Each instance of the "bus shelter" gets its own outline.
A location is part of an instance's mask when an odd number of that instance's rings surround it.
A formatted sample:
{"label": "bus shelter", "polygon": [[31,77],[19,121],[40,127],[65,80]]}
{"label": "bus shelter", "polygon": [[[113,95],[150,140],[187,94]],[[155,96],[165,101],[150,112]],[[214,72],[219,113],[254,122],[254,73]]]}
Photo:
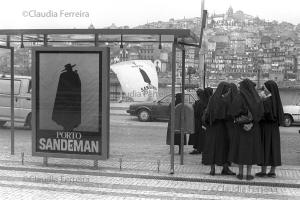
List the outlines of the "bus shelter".
{"label": "bus shelter", "polygon": [[[160,50],[161,48],[161,44],[168,43],[172,45],[171,67],[172,77],[172,83],[171,92],[172,96],[171,107],[171,123],[170,168],[170,172],[174,174],[174,143],[175,121],[175,93],[176,71],[176,51],[177,49],[181,51],[182,63],[181,65],[182,69],[182,101],[184,105],[185,91],[185,75],[186,71],[185,64],[185,46],[192,46],[195,48],[201,48],[201,41],[199,46],[198,44],[202,39],[202,33],[200,36],[200,40],[191,30],[185,29],[21,29],[15,30],[9,29],[4,30],[0,30],[0,49],[8,49],[11,53],[11,59],[10,63],[11,69],[11,137],[11,154],[14,154],[14,91],[14,48],[31,48],[36,47],[45,48],[58,46],[62,47],[66,47],[68,46],[76,48],[76,46],[85,47],[106,47],[110,45],[119,45],[122,49],[126,43],[157,43]],[[183,145],[183,130],[181,128],[181,141]],[[183,153],[181,155],[181,164],[183,164]],[[184,117],[184,109],[182,109],[182,117]],[[181,144],[182,152],[184,147]],[[46,157],[43,161],[47,162]],[[66,36],[74,36],[72,37],[64,37]]]}

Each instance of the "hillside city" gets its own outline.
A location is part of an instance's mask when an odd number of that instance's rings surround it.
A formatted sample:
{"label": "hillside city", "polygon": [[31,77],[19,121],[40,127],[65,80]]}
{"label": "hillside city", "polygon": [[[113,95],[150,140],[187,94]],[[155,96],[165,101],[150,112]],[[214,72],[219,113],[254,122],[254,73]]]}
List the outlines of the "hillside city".
{"label": "hillside city", "polygon": [[[196,87],[201,86],[205,67],[207,83],[210,86],[214,86],[221,81],[225,81],[236,82],[243,78],[248,78],[257,81],[271,79],[276,81],[282,87],[287,87],[296,86],[300,78],[300,22],[297,26],[287,22],[267,21],[258,17],[248,15],[241,11],[234,11],[231,6],[224,14],[209,13],[206,26],[204,32],[202,50],[194,47],[186,47],[186,56],[185,60],[188,83]],[[152,60],[157,68],[160,85],[170,84],[171,80],[171,44],[162,43],[162,48],[159,48],[157,43],[151,43],[124,43],[124,47],[122,48],[115,44],[108,44],[111,48],[111,64],[129,60]],[[190,29],[198,36],[200,35],[201,17],[193,17],[195,18],[171,19],[166,22],[161,21],[144,24],[133,28],[140,29]],[[18,48],[15,53],[15,69],[17,74],[24,75],[30,75],[31,57],[31,53],[29,48]],[[2,73],[9,73],[9,58],[2,54],[0,58],[0,69]],[[181,52],[176,53],[176,75],[179,82],[181,75]],[[104,28],[115,29],[129,29],[128,25],[119,27],[114,24]],[[116,76],[111,74],[113,83]],[[66,43],[65,46],[77,44]],[[92,24],[88,28],[95,28]],[[62,38],[67,36],[60,36]]]}

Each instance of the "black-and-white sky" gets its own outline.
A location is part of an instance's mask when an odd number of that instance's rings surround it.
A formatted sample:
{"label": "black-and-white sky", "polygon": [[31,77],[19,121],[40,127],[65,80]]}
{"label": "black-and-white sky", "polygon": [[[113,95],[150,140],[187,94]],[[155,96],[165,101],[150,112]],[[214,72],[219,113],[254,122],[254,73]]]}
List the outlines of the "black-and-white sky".
{"label": "black-and-white sky", "polygon": [[[201,13],[201,0],[184,0],[180,1],[176,0],[90,0],[74,1],[52,0],[43,1],[39,0],[7,0],[2,2],[0,16],[0,29],[42,28],[86,28],[92,23],[95,28],[102,28],[108,26],[114,23],[118,26],[123,26],[127,25],[131,27],[144,24],[148,22],[167,21],[171,18],[178,19],[196,17],[200,17]],[[296,25],[300,23],[300,0],[209,0],[205,0],[205,8],[210,14],[214,13],[218,14],[226,12],[231,5],[234,11],[240,10],[249,15],[256,16],[269,21],[276,20],[280,22],[285,21],[290,22]],[[72,16],[67,12],[79,12],[79,16]],[[37,16],[39,15],[49,15],[45,17]]]}

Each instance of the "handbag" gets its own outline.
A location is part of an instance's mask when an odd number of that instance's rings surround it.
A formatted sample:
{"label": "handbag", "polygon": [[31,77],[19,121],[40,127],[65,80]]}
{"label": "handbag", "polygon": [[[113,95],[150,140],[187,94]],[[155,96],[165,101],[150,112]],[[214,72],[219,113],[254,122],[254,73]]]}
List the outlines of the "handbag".
{"label": "handbag", "polygon": [[234,120],[234,124],[235,123],[242,125],[251,123],[253,121],[253,117],[250,111],[248,109],[247,111],[247,115],[242,115],[238,117],[237,116]]}

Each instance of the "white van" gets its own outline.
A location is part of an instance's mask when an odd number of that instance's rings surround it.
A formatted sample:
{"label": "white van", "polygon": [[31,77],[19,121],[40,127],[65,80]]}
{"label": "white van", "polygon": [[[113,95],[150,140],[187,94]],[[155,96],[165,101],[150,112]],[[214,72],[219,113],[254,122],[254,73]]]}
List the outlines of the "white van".
{"label": "white van", "polygon": [[[14,121],[17,122],[22,123],[26,126],[31,127],[31,89],[32,91],[31,77],[27,76],[15,76],[14,79]],[[10,76],[0,74],[0,126],[4,126],[5,123],[11,120],[11,80]]]}

